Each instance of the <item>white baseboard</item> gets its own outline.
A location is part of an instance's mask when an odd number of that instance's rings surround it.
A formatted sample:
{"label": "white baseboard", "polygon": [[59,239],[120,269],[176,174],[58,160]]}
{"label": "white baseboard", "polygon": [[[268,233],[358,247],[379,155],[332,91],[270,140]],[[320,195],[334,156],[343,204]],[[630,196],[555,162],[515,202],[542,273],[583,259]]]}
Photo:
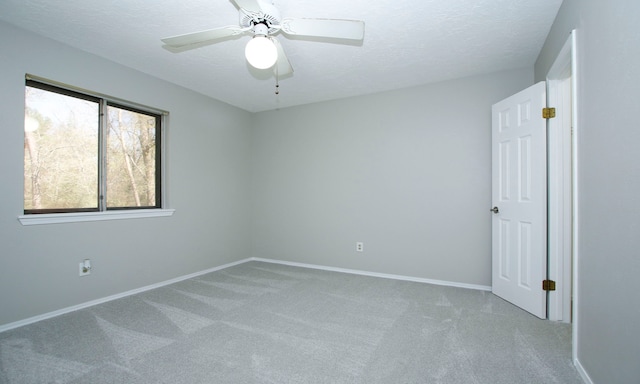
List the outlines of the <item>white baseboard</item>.
{"label": "white baseboard", "polygon": [[398,280],[415,282],[446,286],[463,288],[486,291],[491,291],[491,286],[478,285],[454,282],[430,279],[414,277],[399,275],[371,272],[359,270],[330,267],[320,265],[308,264],[302,263],[252,257],[248,260],[254,261],[258,261],[299,267],[315,269],[352,274],[391,279]]}
{"label": "white baseboard", "polygon": [[574,365],[576,369],[586,384],[594,384],[594,383],[578,359],[574,359]]}
{"label": "white baseboard", "polygon": [[224,269],[250,261],[252,259],[245,259],[226,264],[216,267],[157,283],[117,294],[103,298],[94,300],[73,306],[50,312],[3,325],[0,325],[0,333],[16,328],[43,320],[51,318],[82,309],[136,294],[175,283],[195,277]]}
{"label": "white baseboard", "polygon": [[217,271],[241,264],[251,261],[256,261],[300,267],[337,272],[391,279],[455,287],[487,291],[492,291],[490,286],[477,285],[421,278],[356,270],[285,261],[252,257],[194,273],[128,291],[65,308],[3,325],[0,325],[0,333],[6,331],[47,319],[121,298],[129,296],[165,286],[205,274]]}

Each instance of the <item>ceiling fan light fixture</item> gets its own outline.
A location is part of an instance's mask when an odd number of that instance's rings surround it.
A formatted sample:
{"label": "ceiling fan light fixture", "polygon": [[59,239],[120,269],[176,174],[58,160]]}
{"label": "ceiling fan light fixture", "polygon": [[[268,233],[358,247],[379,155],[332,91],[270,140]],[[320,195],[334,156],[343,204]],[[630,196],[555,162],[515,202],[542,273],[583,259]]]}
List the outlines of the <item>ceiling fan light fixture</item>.
{"label": "ceiling fan light fixture", "polygon": [[215,43],[231,39],[235,36],[252,34],[252,38],[245,48],[245,56],[249,64],[254,68],[263,69],[274,68],[274,74],[281,77],[293,74],[293,69],[280,42],[274,36],[282,32],[285,36],[317,39],[346,40],[346,45],[352,41],[362,41],[364,37],[364,22],[359,20],[332,19],[318,18],[281,18],[278,10],[273,4],[273,0],[230,0],[239,11],[239,25],[232,25],[169,37],[161,39],[169,51],[176,52],[197,48],[206,44]]}
{"label": "ceiling fan light fixture", "polygon": [[247,44],[245,50],[245,56],[250,65],[258,69],[266,69],[271,67],[276,63],[278,54],[276,46],[270,38],[264,35],[255,35]]}

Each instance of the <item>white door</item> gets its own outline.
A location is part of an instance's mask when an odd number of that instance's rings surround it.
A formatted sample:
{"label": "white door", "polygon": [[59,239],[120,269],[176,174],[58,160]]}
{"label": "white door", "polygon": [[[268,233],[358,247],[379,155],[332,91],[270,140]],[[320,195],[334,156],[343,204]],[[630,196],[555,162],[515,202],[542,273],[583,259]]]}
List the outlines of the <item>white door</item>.
{"label": "white door", "polygon": [[542,116],[542,108],[546,106],[545,82],[541,82],[492,106],[492,207],[492,289],[493,293],[541,318],[546,318],[546,292],[542,288],[542,281],[546,279],[547,263],[547,211],[546,150],[546,121]]}

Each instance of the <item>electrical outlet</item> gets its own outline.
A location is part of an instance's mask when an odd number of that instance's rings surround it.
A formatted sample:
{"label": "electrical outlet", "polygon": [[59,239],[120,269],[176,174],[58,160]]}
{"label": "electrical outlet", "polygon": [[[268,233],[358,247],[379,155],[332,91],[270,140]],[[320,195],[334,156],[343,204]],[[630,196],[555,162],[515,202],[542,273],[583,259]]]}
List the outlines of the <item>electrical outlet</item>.
{"label": "electrical outlet", "polygon": [[90,274],[91,272],[91,264],[90,259],[85,259],[84,261],[79,263],[79,276],[85,276]]}
{"label": "electrical outlet", "polygon": [[359,252],[363,252],[363,242],[357,242],[356,245],[356,251]]}

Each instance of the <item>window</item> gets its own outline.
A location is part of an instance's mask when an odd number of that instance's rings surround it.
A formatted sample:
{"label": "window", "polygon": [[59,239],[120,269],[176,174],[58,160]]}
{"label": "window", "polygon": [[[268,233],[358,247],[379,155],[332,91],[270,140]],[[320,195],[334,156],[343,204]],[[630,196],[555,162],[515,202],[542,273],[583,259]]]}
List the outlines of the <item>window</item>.
{"label": "window", "polygon": [[162,135],[163,113],[146,108],[41,82],[27,79],[25,92],[24,215],[38,214],[92,212],[104,212],[114,210],[162,209],[161,175]]}

